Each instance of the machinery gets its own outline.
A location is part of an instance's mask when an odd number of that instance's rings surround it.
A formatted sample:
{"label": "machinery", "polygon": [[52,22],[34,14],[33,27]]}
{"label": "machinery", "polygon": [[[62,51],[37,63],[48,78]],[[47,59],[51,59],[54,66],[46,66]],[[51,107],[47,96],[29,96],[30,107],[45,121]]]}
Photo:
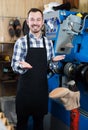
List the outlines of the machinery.
{"label": "machinery", "polygon": [[[54,70],[49,72],[48,77],[49,88],[49,92],[54,89],[54,88],[63,86],[68,87],[67,84],[70,81],[75,81],[77,88],[80,92],[80,109],[79,107],[80,113],[79,126],[79,130],[87,130],[88,128],[88,83],[88,16],[86,13],[85,15],[77,12],[68,11],[64,10],[59,10],[57,11],[49,12],[45,14],[44,13],[45,27],[45,34],[49,39],[53,41],[53,43],[56,55],[64,54],[66,55],[65,59],[55,64],[53,68],[54,68]],[[65,110],[62,104],[58,102],[58,103],[51,99],[49,99],[49,112],[54,116],[56,120],[58,119],[60,123],[59,126],[56,124],[54,124],[58,126],[58,128],[53,128],[57,130],[62,123],[61,129],[68,130],[70,127],[70,112]],[[52,67],[52,64],[49,66]]]}

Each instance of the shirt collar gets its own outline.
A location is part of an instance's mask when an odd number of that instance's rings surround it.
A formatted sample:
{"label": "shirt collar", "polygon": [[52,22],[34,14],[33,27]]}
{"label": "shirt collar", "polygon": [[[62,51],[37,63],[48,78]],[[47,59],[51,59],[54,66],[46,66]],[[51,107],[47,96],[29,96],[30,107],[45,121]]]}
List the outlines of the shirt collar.
{"label": "shirt collar", "polygon": [[[31,33],[29,33],[29,37],[35,39],[36,39],[35,35],[34,35]],[[41,39],[42,37],[42,33],[39,38]]]}

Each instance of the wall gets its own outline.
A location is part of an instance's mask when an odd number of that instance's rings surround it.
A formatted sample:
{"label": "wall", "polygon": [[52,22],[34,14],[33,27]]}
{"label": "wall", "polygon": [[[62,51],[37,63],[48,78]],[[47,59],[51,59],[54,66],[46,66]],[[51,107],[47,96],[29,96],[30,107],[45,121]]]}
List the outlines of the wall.
{"label": "wall", "polygon": [[80,8],[76,9],[77,8],[73,9],[74,11],[83,12],[88,12],[88,0],[79,0],[79,7]]}
{"label": "wall", "polygon": [[[43,9],[43,5],[53,1],[53,0],[0,0],[0,16],[4,17],[3,16],[9,17],[7,16],[12,17],[20,17],[25,18],[27,13],[31,7],[37,7],[41,9]],[[56,2],[62,2],[62,0],[54,0],[55,3]]]}
{"label": "wall", "polygon": [[80,5],[79,10],[82,12],[87,12],[88,14],[88,0],[80,0],[79,3]]}
{"label": "wall", "polygon": [[[27,12],[28,12],[31,7],[37,7],[41,9],[43,9],[45,3],[46,4],[47,4],[51,2],[56,2],[63,3],[61,2],[65,0],[0,0],[0,16],[4,17],[2,16],[17,17],[24,17],[22,18],[26,17]],[[88,12],[88,0],[79,0],[79,9],[77,10],[84,12]]]}

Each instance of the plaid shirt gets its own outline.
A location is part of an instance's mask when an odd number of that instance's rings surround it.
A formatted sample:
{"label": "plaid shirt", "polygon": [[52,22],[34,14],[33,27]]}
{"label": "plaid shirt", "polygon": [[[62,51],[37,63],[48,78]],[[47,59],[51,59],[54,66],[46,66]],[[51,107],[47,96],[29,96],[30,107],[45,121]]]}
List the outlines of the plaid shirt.
{"label": "plaid shirt", "polygon": [[[27,36],[26,35],[23,37],[18,39],[15,44],[14,47],[11,65],[14,72],[16,72],[22,74],[26,72],[28,70],[26,69],[22,69],[19,63],[19,61],[25,61],[25,60],[27,53]],[[38,39],[35,38],[33,34],[29,34],[30,40],[30,47],[36,48],[39,47],[37,48],[42,48],[43,46],[43,38],[41,37]],[[53,56],[54,58],[54,52],[53,45],[52,41],[49,40],[45,37],[44,36],[46,46],[47,56],[47,61],[51,59]]]}

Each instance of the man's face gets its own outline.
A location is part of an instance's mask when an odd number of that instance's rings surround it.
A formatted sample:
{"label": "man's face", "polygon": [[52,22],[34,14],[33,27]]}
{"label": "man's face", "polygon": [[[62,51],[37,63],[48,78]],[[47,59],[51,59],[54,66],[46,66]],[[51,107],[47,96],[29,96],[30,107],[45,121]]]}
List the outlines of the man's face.
{"label": "man's face", "polygon": [[27,18],[27,23],[29,27],[31,32],[33,33],[37,33],[40,32],[43,25],[43,21],[42,14],[39,12],[30,12],[28,19]]}

